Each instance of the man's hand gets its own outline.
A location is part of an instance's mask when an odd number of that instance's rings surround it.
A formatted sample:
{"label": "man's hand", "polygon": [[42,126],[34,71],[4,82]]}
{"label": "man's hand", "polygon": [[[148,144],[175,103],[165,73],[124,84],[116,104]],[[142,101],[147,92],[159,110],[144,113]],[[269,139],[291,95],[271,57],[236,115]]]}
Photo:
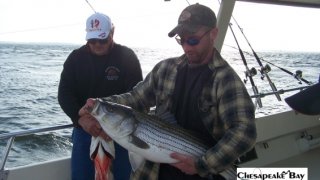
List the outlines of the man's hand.
{"label": "man's hand", "polygon": [[85,114],[80,117],[78,122],[80,125],[86,132],[95,137],[99,136],[100,132],[101,134],[102,129],[100,125],[96,119],[92,116],[89,114]]}
{"label": "man's hand", "polygon": [[87,100],[85,105],[79,110],[79,115],[82,116],[87,114],[91,114],[90,113],[92,110],[95,104],[96,100],[91,98]]}
{"label": "man's hand", "polygon": [[192,175],[197,174],[197,171],[195,167],[195,159],[193,157],[186,155],[178,153],[173,153],[169,156],[179,161],[176,163],[172,163],[171,165],[179,169],[183,172],[189,175]]}
{"label": "man's hand", "polygon": [[108,141],[112,140],[111,139],[103,130],[100,124],[99,123],[90,113],[95,104],[95,100],[93,99],[88,99],[86,104],[79,110],[79,113],[80,117],[78,121],[79,124],[86,132],[95,137],[100,136],[105,140]]}

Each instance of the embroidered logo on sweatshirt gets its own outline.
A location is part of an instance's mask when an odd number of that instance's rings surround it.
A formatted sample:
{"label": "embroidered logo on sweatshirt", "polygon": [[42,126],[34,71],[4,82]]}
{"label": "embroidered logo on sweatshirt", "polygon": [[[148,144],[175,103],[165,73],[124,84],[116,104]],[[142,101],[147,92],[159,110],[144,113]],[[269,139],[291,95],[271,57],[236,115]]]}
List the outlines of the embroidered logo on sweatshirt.
{"label": "embroidered logo on sweatshirt", "polygon": [[106,68],[105,73],[105,78],[108,80],[118,80],[120,75],[120,70],[117,68],[113,66],[110,66]]}

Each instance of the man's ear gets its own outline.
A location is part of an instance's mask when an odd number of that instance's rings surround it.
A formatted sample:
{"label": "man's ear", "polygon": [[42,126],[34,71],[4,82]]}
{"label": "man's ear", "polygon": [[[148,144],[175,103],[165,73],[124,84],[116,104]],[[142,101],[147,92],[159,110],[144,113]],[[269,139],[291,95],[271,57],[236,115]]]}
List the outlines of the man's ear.
{"label": "man's ear", "polygon": [[112,36],[113,38],[115,27],[112,23],[112,29],[111,27],[110,33]]}
{"label": "man's ear", "polygon": [[215,41],[216,37],[217,39],[218,32],[218,28],[213,28],[211,32],[210,32],[212,40]]}

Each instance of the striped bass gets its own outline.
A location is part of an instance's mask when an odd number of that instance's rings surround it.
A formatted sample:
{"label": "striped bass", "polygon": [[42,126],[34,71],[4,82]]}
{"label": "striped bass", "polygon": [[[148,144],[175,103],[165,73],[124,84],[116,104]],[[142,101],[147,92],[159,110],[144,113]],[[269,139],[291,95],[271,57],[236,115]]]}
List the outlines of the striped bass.
{"label": "striped bass", "polygon": [[[146,160],[158,163],[175,163],[178,161],[169,156],[174,152],[195,157],[203,156],[209,147],[205,145],[201,139],[196,137],[192,132],[181,127],[166,120],[161,119],[157,117],[142,113],[131,108],[130,107],[98,99],[97,100],[90,113],[96,118],[105,132],[116,142],[128,150],[131,165],[134,171],[139,168],[142,163]],[[236,172],[232,167],[220,173],[225,179],[230,180],[236,179]]]}

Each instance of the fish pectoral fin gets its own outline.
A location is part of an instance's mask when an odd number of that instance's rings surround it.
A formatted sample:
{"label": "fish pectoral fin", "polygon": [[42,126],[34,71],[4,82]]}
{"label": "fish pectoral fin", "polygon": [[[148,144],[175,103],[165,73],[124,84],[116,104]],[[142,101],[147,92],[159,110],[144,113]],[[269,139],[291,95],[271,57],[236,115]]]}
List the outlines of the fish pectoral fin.
{"label": "fish pectoral fin", "polygon": [[91,159],[94,159],[97,155],[99,151],[98,150],[100,149],[106,154],[115,158],[115,151],[113,141],[108,141],[108,142],[104,140],[100,137],[92,137],[91,141],[90,150],[90,155]]}
{"label": "fish pectoral fin", "polygon": [[101,144],[102,147],[105,152],[106,153],[110,154],[114,159],[115,157],[115,149],[113,141],[106,141],[101,138],[102,139]]}
{"label": "fish pectoral fin", "polygon": [[149,149],[150,147],[146,142],[140,139],[140,138],[133,135],[132,134],[129,138],[129,142],[138,147],[142,149]]}
{"label": "fish pectoral fin", "polygon": [[99,145],[100,147],[100,142],[98,138],[94,137],[92,137],[91,140],[90,151],[90,155],[91,159],[94,159],[96,156],[98,151]]}
{"label": "fish pectoral fin", "polygon": [[141,156],[133,152],[129,152],[129,160],[133,171],[135,172],[145,161],[145,159]]}

